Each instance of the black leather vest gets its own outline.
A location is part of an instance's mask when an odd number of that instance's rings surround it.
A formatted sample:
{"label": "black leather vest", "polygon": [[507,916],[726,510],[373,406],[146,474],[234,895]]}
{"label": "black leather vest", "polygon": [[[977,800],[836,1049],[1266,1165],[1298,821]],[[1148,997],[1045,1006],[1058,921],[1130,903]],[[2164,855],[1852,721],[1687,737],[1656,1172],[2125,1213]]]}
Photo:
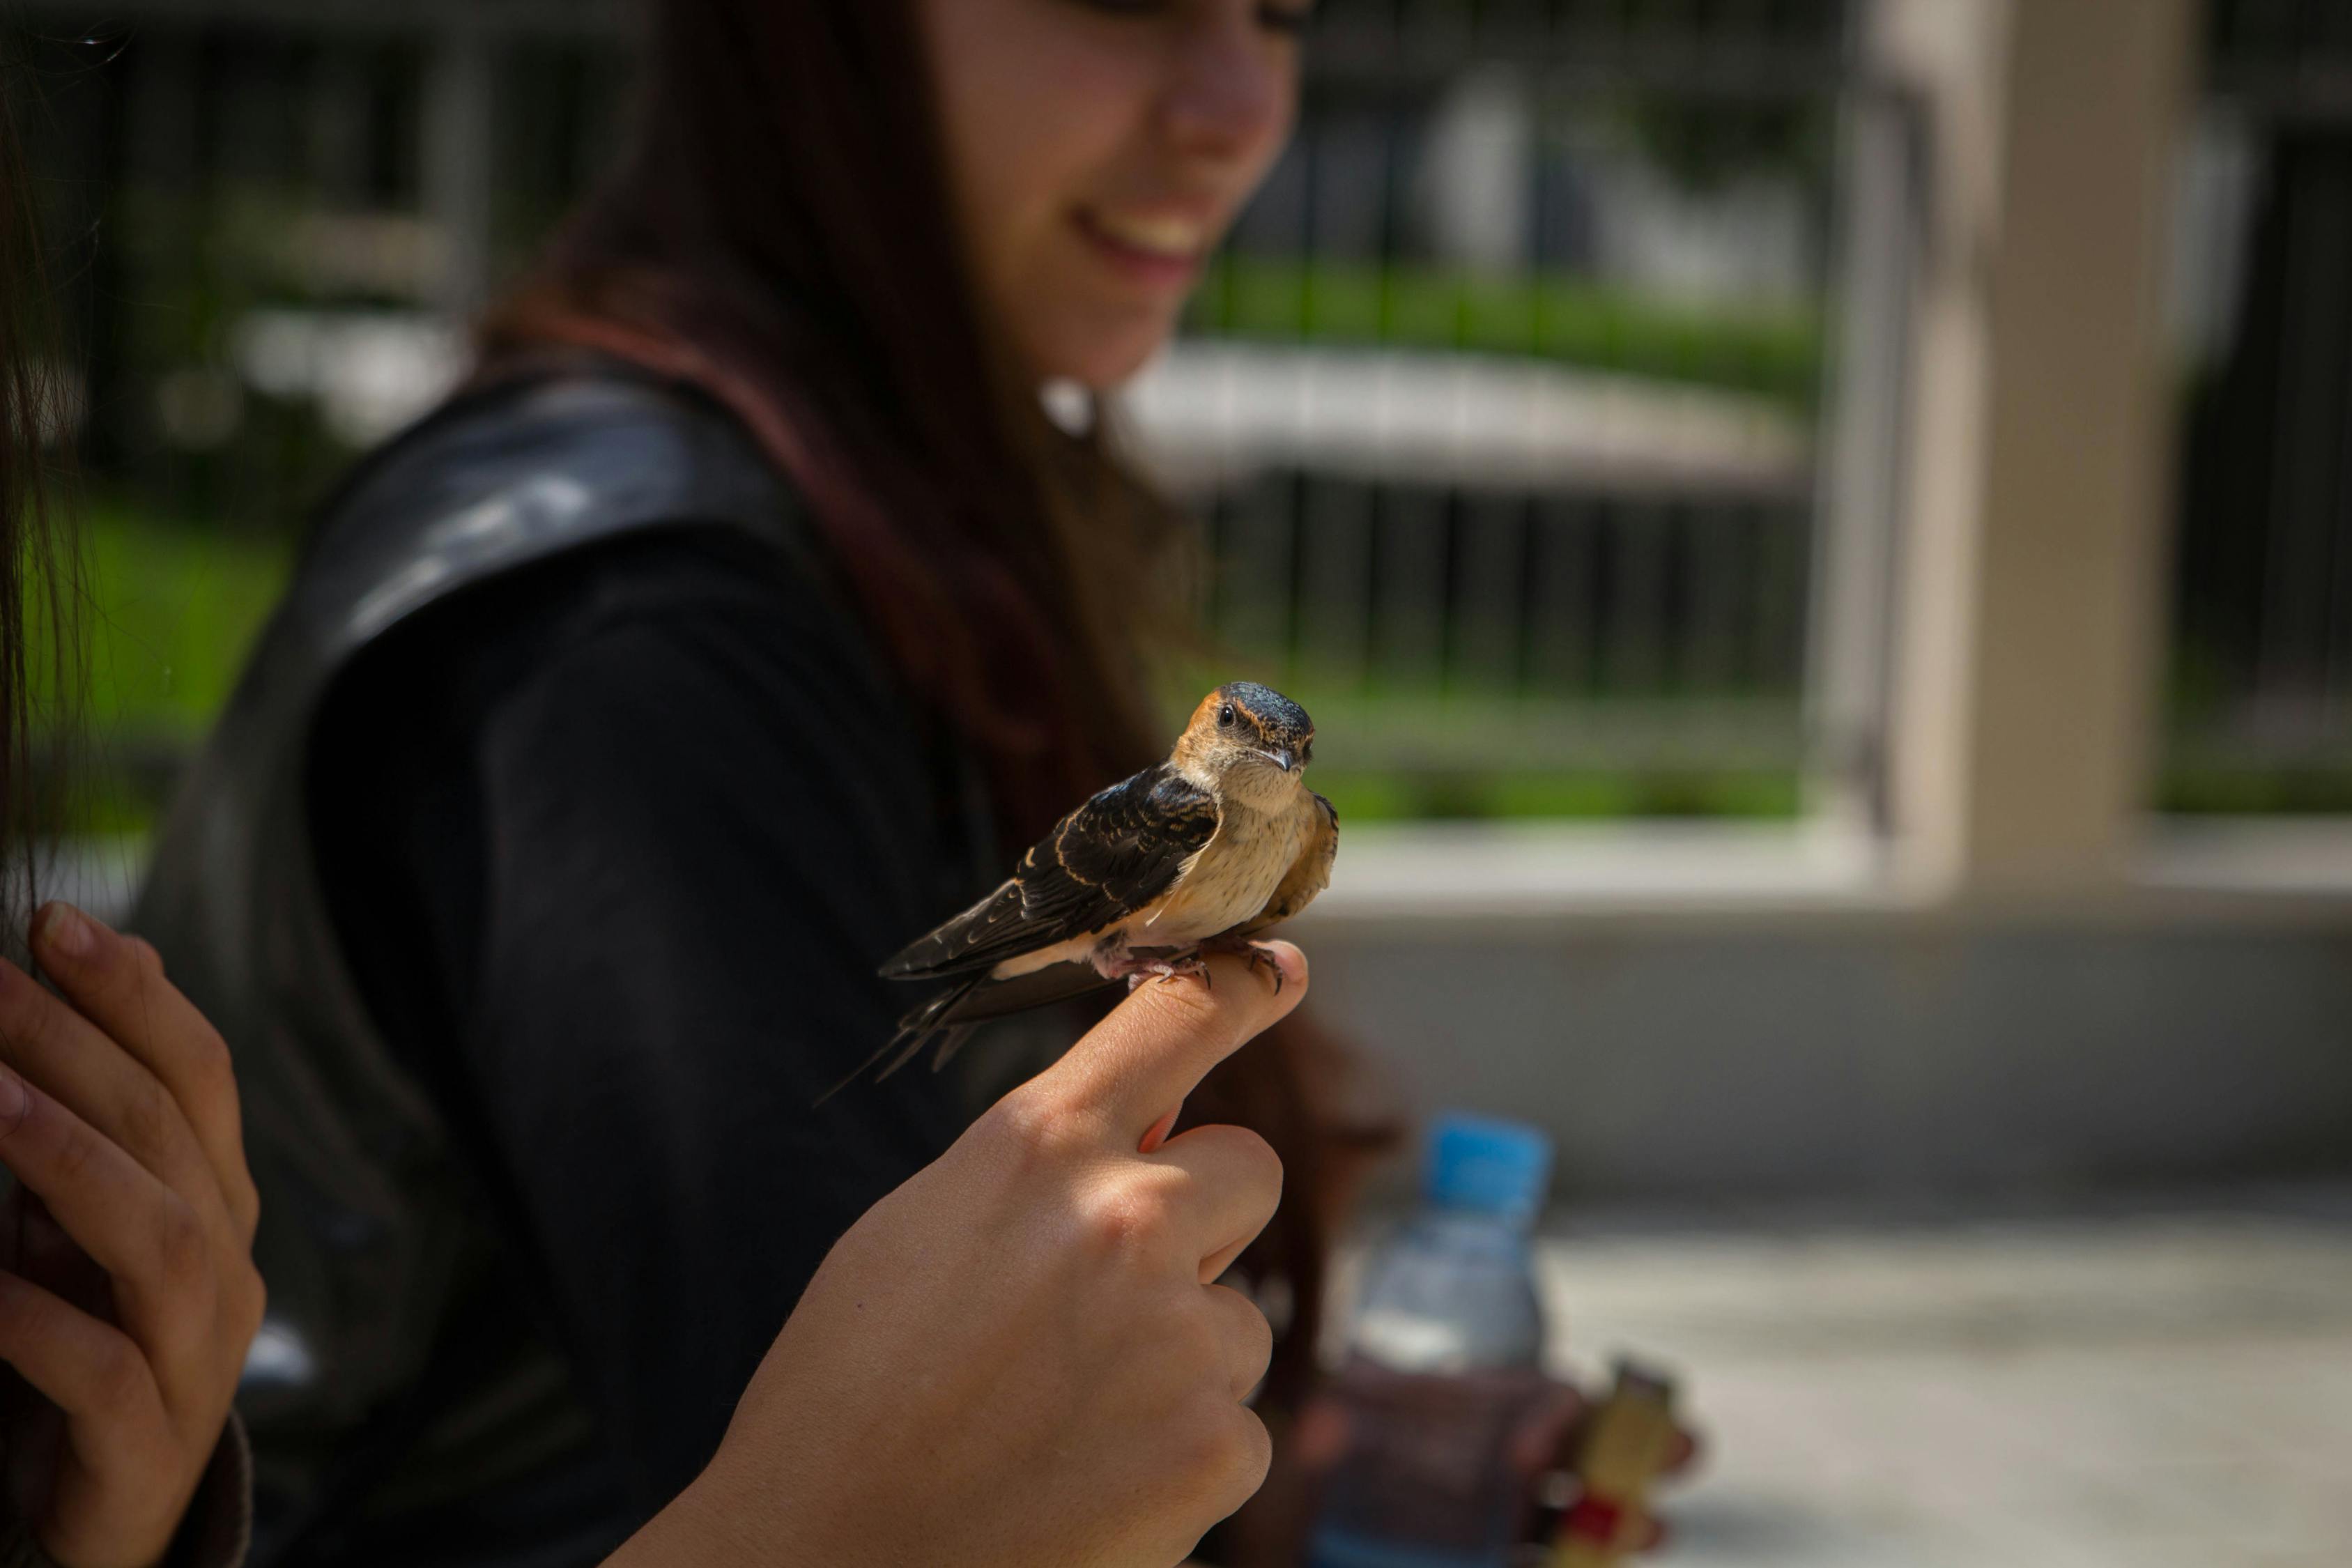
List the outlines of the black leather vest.
{"label": "black leather vest", "polygon": [[[269,1288],[269,1317],[239,1394],[261,1465],[266,1554],[306,1512],[337,1506],[332,1492],[368,1483],[365,1439],[414,1390],[428,1359],[475,1203],[435,1105],[374,1033],[338,947],[312,863],[304,797],[311,724],[331,682],[358,651],[396,624],[457,590],[603,540],[683,524],[737,527],[825,576],[786,487],[731,420],[685,394],[606,373],[551,376],[479,394],[436,416],[367,463],[341,493],[163,827],[132,925],[160,947],[174,981],[214,1019],[234,1049],[244,1100],[247,1152],[264,1199],[256,1257]],[[550,1384],[545,1364],[485,1368],[467,1384],[467,1404],[503,1411],[502,1455],[533,1447],[512,1416]],[[447,1478],[453,1490],[484,1481],[478,1470]]]}

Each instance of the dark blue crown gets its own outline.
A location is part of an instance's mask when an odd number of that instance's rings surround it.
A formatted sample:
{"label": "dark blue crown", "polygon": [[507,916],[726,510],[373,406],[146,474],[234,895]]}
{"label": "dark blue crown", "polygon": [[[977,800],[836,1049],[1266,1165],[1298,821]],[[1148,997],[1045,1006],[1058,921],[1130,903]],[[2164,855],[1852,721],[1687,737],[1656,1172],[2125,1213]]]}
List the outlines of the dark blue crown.
{"label": "dark blue crown", "polygon": [[1299,739],[1313,733],[1313,722],[1306,711],[1297,703],[1271,689],[1255,682],[1232,682],[1221,687],[1219,695],[1247,710],[1268,735]]}

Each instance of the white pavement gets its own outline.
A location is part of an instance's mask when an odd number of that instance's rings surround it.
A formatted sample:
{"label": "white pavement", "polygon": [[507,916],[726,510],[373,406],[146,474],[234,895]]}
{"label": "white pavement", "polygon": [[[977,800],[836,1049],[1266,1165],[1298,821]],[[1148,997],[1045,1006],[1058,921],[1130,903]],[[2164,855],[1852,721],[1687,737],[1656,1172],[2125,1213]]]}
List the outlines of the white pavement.
{"label": "white pavement", "polygon": [[1664,1568],[2352,1568],[2352,1189],[2294,1189],[2058,1215],[1916,1216],[1903,1224],[1776,1215],[1566,1228],[1546,1241],[1542,1265],[1563,1365],[1589,1380],[1615,1351],[1632,1350],[1676,1366],[1709,1453],[1668,1509],[1678,1532]]}

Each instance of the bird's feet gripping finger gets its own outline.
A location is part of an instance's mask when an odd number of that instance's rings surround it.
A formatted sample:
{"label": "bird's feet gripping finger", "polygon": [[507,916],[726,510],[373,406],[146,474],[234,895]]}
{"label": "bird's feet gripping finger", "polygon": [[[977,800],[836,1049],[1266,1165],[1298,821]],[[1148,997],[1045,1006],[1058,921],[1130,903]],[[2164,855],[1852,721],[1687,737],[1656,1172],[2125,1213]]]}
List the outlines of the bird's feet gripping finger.
{"label": "bird's feet gripping finger", "polygon": [[1284,972],[1272,949],[1268,945],[1247,938],[1235,936],[1219,936],[1203,942],[1199,951],[1203,954],[1231,954],[1244,957],[1254,972],[1263,972],[1271,978],[1276,996],[1280,994],[1285,983]]}
{"label": "bird's feet gripping finger", "polygon": [[1213,982],[1206,963],[1198,951],[1178,952],[1164,950],[1130,950],[1122,967],[1130,992],[1150,979],[1166,979],[1181,975],[1198,978],[1204,988],[1213,989]]}

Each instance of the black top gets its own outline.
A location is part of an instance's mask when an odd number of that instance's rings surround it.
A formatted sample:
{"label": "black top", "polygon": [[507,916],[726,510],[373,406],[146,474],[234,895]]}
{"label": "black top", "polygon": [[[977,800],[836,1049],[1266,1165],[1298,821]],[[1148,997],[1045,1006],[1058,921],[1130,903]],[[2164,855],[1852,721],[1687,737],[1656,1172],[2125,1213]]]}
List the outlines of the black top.
{"label": "black top", "polygon": [[333,1561],[542,1562],[526,1543],[568,1538],[583,1562],[658,1509],[706,1464],[753,1371],[829,1245],[862,1211],[944,1149],[986,1097],[973,1079],[914,1072],[815,1101],[878,1045],[917,993],[874,977],[876,963],[971,896],[980,868],[959,820],[954,771],[913,710],[856,698],[858,649],[775,553],[735,534],[675,531],[598,544],[457,594],[369,646],[331,689],[314,732],[309,798],[312,838],[333,922],[376,1025],[444,1110],[483,1195],[485,1246],[443,1328],[427,1390],[532,1339],[556,1346],[595,1435],[521,1484],[400,1513],[403,1533],[342,1532]]}

